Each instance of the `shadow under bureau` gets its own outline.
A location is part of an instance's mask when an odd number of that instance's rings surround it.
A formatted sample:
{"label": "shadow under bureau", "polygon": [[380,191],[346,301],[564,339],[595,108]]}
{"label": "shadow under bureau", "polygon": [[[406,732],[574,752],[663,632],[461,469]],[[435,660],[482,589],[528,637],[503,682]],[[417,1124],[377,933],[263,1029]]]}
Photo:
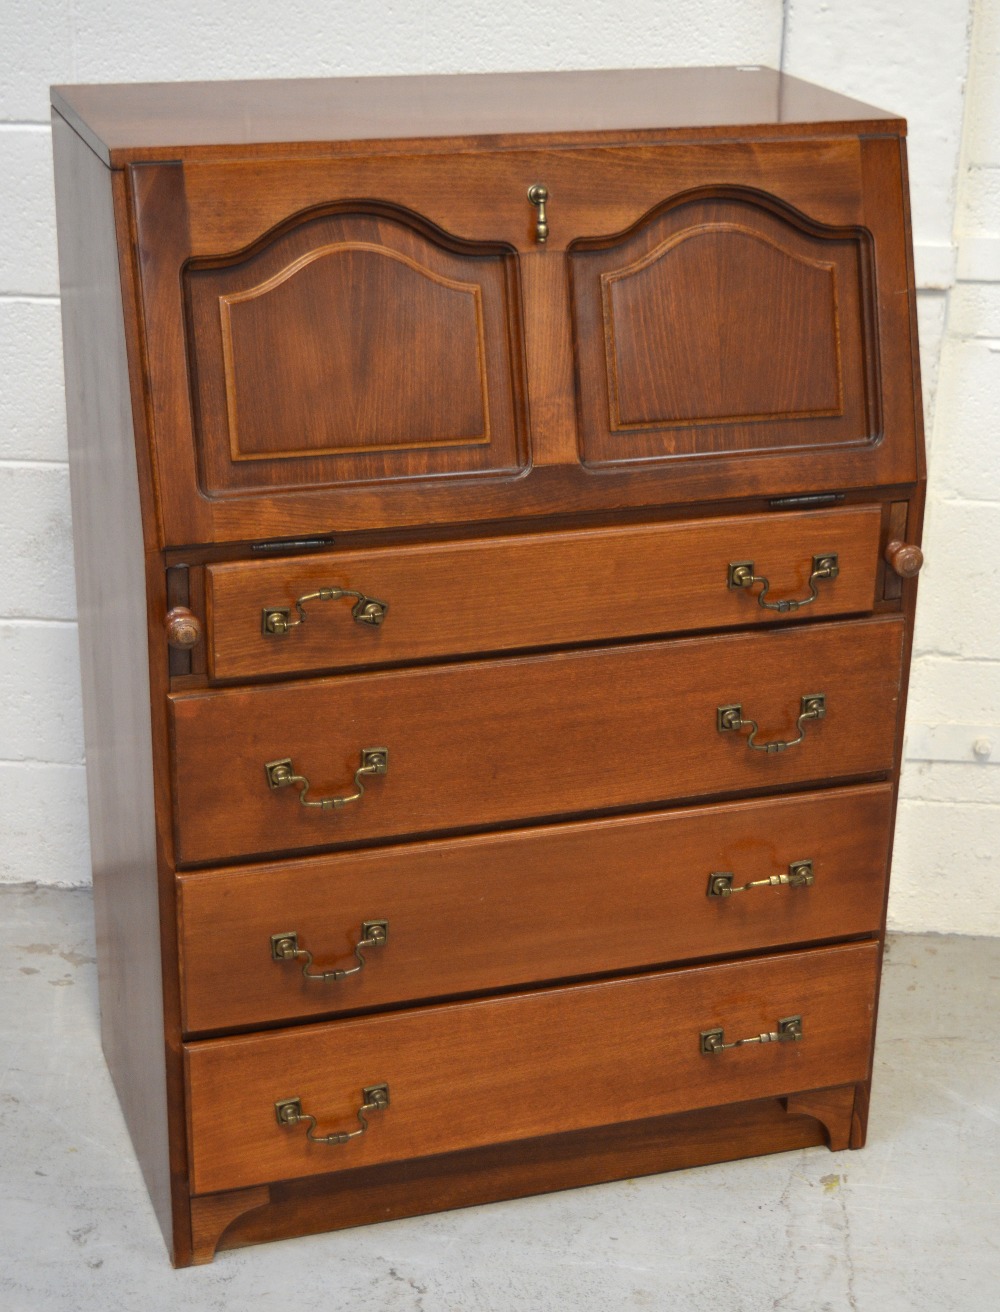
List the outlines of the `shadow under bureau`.
{"label": "shadow under bureau", "polygon": [[175,1263],[209,1261],[217,1248],[818,1143],[860,1147],[865,1130],[923,496],[923,458],[902,120],[763,68],[54,88],[53,117],[74,521],[104,1050]]}

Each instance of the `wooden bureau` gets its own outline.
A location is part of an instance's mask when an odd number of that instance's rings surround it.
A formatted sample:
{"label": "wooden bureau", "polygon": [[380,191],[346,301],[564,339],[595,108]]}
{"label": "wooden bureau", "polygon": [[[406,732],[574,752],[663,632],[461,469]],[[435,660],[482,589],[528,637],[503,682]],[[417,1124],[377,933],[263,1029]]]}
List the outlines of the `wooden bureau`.
{"label": "wooden bureau", "polygon": [[813,1144],[860,1147],[864,1140],[923,498],[923,457],[903,121],[764,68],[655,71],[54,88],[53,117],[73,502],[104,1048],[174,1262],[209,1261],[217,1248]]}

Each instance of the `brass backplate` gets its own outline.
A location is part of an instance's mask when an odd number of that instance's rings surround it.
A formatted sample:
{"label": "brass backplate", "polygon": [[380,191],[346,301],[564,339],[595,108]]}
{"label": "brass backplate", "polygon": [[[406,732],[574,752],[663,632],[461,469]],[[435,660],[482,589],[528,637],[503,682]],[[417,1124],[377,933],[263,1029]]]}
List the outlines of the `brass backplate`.
{"label": "brass backplate", "polygon": [[291,783],[294,774],[291,757],[265,764],[266,777],[270,788],[274,790],[284,787]]}
{"label": "brass backplate", "polygon": [[826,711],[826,702],[825,693],[802,695],[800,715],[810,714],[812,718],[821,719],[825,717]]}
{"label": "brass backplate", "polygon": [[838,553],[829,553],[821,555],[815,555],[812,559],[812,574],[823,574],[830,579],[836,579],[839,574]]}
{"label": "brass backplate", "polygon": [[301,1102],[299,1098],[278,1100],[274,1105],[277,1122],[283,1127],[296,1124],[302,1115]]}
{"label": "brass backplate", "polygon": [[730,563],[728,567],[727,582],[729,589],[738,590],[750,586],[754,572],[754,562],[750,561]]}
{"label": "brass backplate", "polygon": [[297,932],[273,933],[270,937],[272,959],[278,961],[285,961],[294,955],[298,948]]}
{"label": "brass backplate", "polygon": [[778,1032],[780,1035],[793,1037],[796,1042],[802,1038],[802,1019],[801,1015],[790,1016],[779,1020],[778,1025]]}
{"label": "brass backplate", "polygon": [[264,636],[271,637],[282,637],[287,635],[290,630],[291,609],[287,607],[265,607],[262,611],[261,631]]}
{"label": "brass backplate", "polygon": [[812,885],[815,881],[813,863],[811,859],[791,862],[788,868],[789,879],[797,884]]}
{"label": "brass backplate", "polygon": [[724,898],[732,891],[734,880],[734,874],[727,872],[713,872],[709,877],[707,896],[712,897]]}
{"label": "brass backplate", "polygon": [[352,606],[352,616],[356,622],[365,624],[375,627],[380,627],[384,621],[388,610],[388,604],[377,599],[363,596]]}
{"label": "brass backplate", "polygon": [[387,1083],[382,1083],[377,1085],[364,1087],[362,1091],[364,1103],[380,1110],[389,1107],[389,1087]]}
{"label": "brass backplate", "polygon": [[361,755],[361,767],[376,775],[386,775],[388,768],[388,749],[384,747],[362,748]]}
{"label": "brass backplate", "polygon": [[724,1040],[724,1031],[721,1027],[701,1032],[700,1037],[700,1050],[702,1054],[706,1054],[713,1055],[715,1050],[714,1045],[715,1041],[721,1044]]}
{"label": "brass backplate", "polygon": [[378,945],[382,945],[387,941],[389,925],[388,920],[370,920],[362,922],[361,930],[362,940],[369,940]]}
{"label": "brass backplate", "polygon": [[741,727],[742,715],[742,704],[732,704],[717,707],[717,731],[722,732],[735,731]]}

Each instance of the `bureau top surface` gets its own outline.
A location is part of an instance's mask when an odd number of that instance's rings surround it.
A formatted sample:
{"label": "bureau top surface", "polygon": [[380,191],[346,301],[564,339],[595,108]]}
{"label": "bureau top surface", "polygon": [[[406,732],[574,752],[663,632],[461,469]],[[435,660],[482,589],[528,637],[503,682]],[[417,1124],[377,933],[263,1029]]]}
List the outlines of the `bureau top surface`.
{"label": "bureau top surface", "polygon": [[511,140],[556,144],[571,136],[574,142],[727,137],[734,133],[772,137],[828,134],[832,131],[902,134],[906,122],[892,114],[769,68],[699,68],[375,77],[290,80],[53,86],[52,103],[108,165],[121,166],[139,160],[220,157],[233,152],[271,154],[280,146],[310,154],[366,141],[388,149],[395,143],[488,141],[494,147]]}

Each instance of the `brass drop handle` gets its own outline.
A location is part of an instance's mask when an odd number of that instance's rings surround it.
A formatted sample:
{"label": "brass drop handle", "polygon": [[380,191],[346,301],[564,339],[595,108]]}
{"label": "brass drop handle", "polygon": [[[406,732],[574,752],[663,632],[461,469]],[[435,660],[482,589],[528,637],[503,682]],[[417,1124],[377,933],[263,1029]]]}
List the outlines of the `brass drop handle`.
{"label": "brass drop handle", "polygon": [[297,1097],[276,1101],[274,1105],[277,1122],[283,1129],[305,1123],[307,1127],[306,1138],[313,1143],[329,1145],[340,1145],[366,1133],[369,1127],[367,1116],[371,1113],[387,1109],[389,1105],[389,1087],[385,1083],[363,1088],[362,1093],[363,1101],[356,1114],[361,1127],[355,1130],[334,1132],[324,1135],[316,1135],[317,1120],[315,1116],[302,1110],[301,1099]]}
{"label": "brass drop handle", "polygon": [[731,590],[749,589],[758,584],[763,586],[757,597],[758,607],[781,613],[792,612],[810,604],[818,598],[818,581],[837,579],[839,572],[838,553],[828,553],[812,557],[812,569],[808,579],[810,594],[807,598],[770,601],[766,600],[770,585],[766,576],[755,574],[755,567],[752,561],[729,563],[726,583]]}
{"label": "brass drop handle", "polygon": [[884,552],[886,561],[897,575],[903,578],[913,578],[919,573],[924,562],[924,556],[919,546],[898,541],[890,541]]}
{"label": "brass drop handle", "polygon": [[826,714],[825,693],[802,696],[800,704],[801,708],[797,721],[797,736],[793,739],[759,743],[755,741],[759,728],[757,721],[744,717],[740,703],[717,707],[717,728],[720,733],[738,731],[749,727],[751,731],[746,741],[747,748],[772,754],[781,752],[802,742],[805,737],[805,722],[823,719]]}
{"label": "brass drop handle", "polygon": [[538,208],[535,232],[536,240],[539,244],[544,244],[547,240],[549,233],[547,218],[546,206],[549,196],[548,190],[544,185],[536,183],[529,187],[527,194],[530,203]]}
{"label": "brass drop handle", "polygon": [[302,806],[324,810],[334,810],[361,799],[365,791],[362,778],[388,774],[388,748],[382,747],[361,749],[359,766],[354,775],[354,791],[349,794],[321,799],[309,799],[307,795],[310,785],[308,778],[295,772],[291,758],[286,758],[265,764],[265,773],[269,787],[274,791],[290,786],[299,786],[299,801]]}
{"label": "brass drop handle", "polygon": [[285,637],[294,628],[304,623],[308,617],[304,608],[307,602],[337,600],[345,597],[357,599],[350,613],[357,623],[377,627],[382,625],[388,609],[388,603],[353,589],[330,587],[320,589],[297,598],[294,605],[299,617],[292,620],[290,607],[264,607],[262,614],[262,634],[268,637]]}
{"label": "brass drop handle", "polygon": [[322,972],[311,972],[314,957],[310,951],[299,946],[297,932],[293,931],[271,935],[271,955],[275,962],[303,961],[301,973],[306,980],[322,983],[341,980],[361,972],[367,962],[362,950],[384,946],[388,935],[388,920],[375,920],[362,922],[360,940],[354,945],[354,956],[359,964],[349,968],[334,969]]}
{"label": "brass drop handle", "polygon": [[787,872],[748,882],[738,886],[734,885],[734,874],[730,872],[713,872],[709,877],[707,896],[717,898],[727,898],[737,893],[760,887],[779,886],[804,887],[814,885],[815,879],[812,860],[801,860],[789,863]]}
{"label": "brass drop handle", "polygon": [[170,647],[182,650],[189,650],[198,644],[202,635],[202,625],[200,620],[189,608],[178,606],[171,609],[166,616],[167,643]]}
{"label": "brass drop handle", "polygon": [[776,1030],[726,1043],[722,1027],[702,1031],[700,1035],[700,1051],[702,1055],[712,1055],[743,1046],[776,1042],[799,1042],[803,1036],[802,1019],[800,1015],[780,1019]]}

